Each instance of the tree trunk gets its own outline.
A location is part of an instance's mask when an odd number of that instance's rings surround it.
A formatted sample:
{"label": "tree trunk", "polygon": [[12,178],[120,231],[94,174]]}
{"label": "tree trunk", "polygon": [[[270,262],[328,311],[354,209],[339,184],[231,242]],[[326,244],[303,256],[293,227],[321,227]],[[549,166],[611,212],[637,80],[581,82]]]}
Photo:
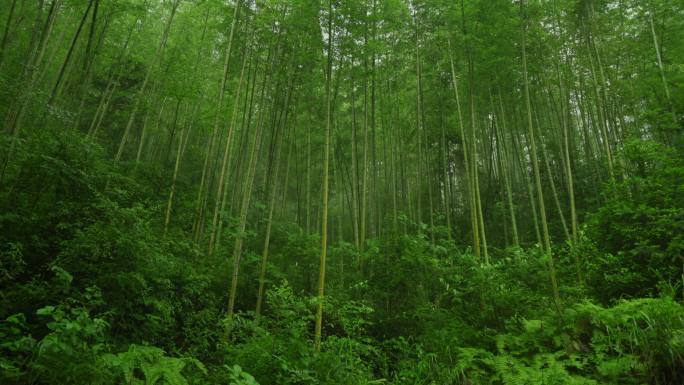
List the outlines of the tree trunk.
{"label": "tree trunk", "polygon": [[135,98],[134,104],[116,153],[115,158],[116,162],[120,161],[122,157],[126,142],[135,119],[142,99],[144,95],[152,72],[152,68],[156,67],[160,63],[162,54],[166,44],[174,17],[181,0],[174,0],[169,18],[166,24],[162,37],[151,64],[147,67],[145,76],[141,86]]}
{"label": "tree trunk", "polygon": [[542,188],[534,134],[528,75],[526,49],[527,19],[525,13],[525,9],[524,0],[521,0],[520,5],[523,23],[522,30],[522,57],[524,84],[524,91],[525,103],[527,114],[527,121],[530,146],[530,154],[537,192],[544,243],[544,248],[549,257],[548,265],[554,301],[558,310],[560,311],[560,298],[551,246],[549,233],[545,209],[543,192]]}
{"label": "tree trunk", "polygon": [[324,152],[323,162],[322,203],[321,236],[321,247],[319,267],[318,288],[318,301],[315,321],[314,346],[316,350],[320,350],[322,330],[323,307],[325,283],[327,244],[328,211],[329,163],[331,140],[331,120],[332,116],[331,93],[330,87],[332,76],[332,64],[333,60],[332,41],[332,0],[328,0],[328,26],[327,33],[328,37],[327,48],[326,96],[326,122]]}

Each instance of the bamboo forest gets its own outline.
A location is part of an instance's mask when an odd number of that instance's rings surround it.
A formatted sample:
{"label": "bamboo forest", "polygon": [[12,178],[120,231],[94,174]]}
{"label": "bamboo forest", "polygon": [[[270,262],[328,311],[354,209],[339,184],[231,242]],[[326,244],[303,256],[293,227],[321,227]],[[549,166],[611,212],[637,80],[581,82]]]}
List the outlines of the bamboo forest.
{"label": "bamboo forest", "polygon": [[313,384],[461,385],[684,384],[684,0],[0,0],[0,383],[11,385],[73,384],[264,385]]}

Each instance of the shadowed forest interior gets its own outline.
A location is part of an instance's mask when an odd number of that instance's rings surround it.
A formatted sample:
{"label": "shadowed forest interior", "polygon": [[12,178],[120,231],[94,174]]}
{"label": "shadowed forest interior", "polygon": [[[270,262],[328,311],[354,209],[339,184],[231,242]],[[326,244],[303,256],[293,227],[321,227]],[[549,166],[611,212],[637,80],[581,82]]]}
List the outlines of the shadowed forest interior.
{"label": "shadowed forest interior", "polygon": [[684,379],[684,0],[0,0],[0,329],[0,381],[4,384],[463,384],[641,384],[680,385]]}

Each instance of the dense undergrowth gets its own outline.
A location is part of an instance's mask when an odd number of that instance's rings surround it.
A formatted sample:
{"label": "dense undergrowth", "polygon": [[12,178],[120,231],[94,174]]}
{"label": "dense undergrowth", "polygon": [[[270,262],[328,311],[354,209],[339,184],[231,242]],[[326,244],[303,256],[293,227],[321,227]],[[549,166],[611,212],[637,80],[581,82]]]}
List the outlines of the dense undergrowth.
{"label": "dense undergrowth", "polygon": [[[224,255],[209,256],[179,234],[161,235],[160,220],[162,212],[158,170],[107,163],[100,148],[77,133],[55,136],[45,131],[20,142],[12,172],[16,177],[0,193],[0,256],[0,363],[2,384],[454,384],[680,384],[684,382],[684,312],[682,306],[683,190],[684,170],[681,157],[649,142],[631,142],[625,153],[640,170],[637,176],[605,189],[605,203],[589,220],[576,247],[557,243],[555,249],[562,303],[554,304],[548,282],[547,258],[539,247],[496,250],[488,266],[435,231],[434,243],[427,227],[406,223],[411,232],[369,240],[363,254],[345,242],[331,246],[329,277],[323,347],[317,352],[312,345],[318,241],[283,218],[275,225],[264,315],[254,314],[259,257],[246,255],[236,317],[225,317],[231,260]],[[249,233],[246,242],[259,242],[260,235]],[[235,237],[231,228],[223,236]]]}

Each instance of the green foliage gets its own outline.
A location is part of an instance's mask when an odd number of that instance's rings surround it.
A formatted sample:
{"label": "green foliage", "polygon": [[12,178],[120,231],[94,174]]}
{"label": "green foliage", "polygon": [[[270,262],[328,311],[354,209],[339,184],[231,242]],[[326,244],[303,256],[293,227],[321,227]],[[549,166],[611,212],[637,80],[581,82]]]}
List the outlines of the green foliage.
{"label": "green foliage", "polygon": [[225,366],[228,368],[230,381],[229,385],[259,385],[254,378],[248,373],[242,370],[242,368],[238,365],[234,365],[231,367]]}
{"label": "green foliage", "polygon": [[38,310],[37,315],[51,319],[46,325],[50,332],[37,343],[37,355],[30,367],[43,382],[54,381],[61,383],[106,384],[108,374],[102,362],[106,349],[104,337],[108,325],[104,319],[90,316],[88,310],[82,307],[62,306],[47,306]]}
{"label": "green foliage", "polygon": [[630,165],[630,177],[606,190],[607,203],[591,217],[589,228],[592,239],[609,253],[592,260],[591,269],[591,285],[597,289],[597,294],[604,300],[626,296],[634,297],[654,295],[659,284],[677,285],[682,279],[684,260],[684,162],[681,156],[654,142],[631,141],[626,144],[625,153]]}
{"label": "green foliage", "polygon": [[[189,384],[182,372],[189,363],[201,373],[206,374],[207,370],[201,362],[192,358],[185,358],[167,357],[162,349],[154,347],[146,346],[130,345],[128,351],[116,354],[108,354],[103,356],[105,366],[111,368],[120,373],[126,384],[139,384],[152,385],[156,384],[185,385]],[[142,373],[142,378],[137,378],[137,373]]]}
{"label": "green foliage", "polygon": [[7,249],[0,252],[0,283],[5,284],[12,281],[16,277],[21,274],[26,265],[26,263],[23,258],[23,252],[22,254],[21,244],[17,243],[7,243]]}
{"label": "green foliage", "polygon": [[[591,384],[684,384],[684,170],[682,121],[684,102],[684,26],[681,1],[344,0],[178,1],[4,0],[0,18],[0,380],[11,385],[74,384],[312,384]],[[321,244],[320,176],[324,174],[322,122],[329,111],[332,125],[326,296],[317,298]],[[264,307],[259,317],[253,312],[266,226],[271,226]],[[226,317],[234,240],[243,239],[235,315]],[[542,184],[534,187],[531,138],[525,135],[528,88]],[[487,234],[489,260],[474,253],[473,221]],[[549,220],[553,255],[537,245],[540,219]],[[321,349],[314,348],[313,325],[319,303],[324,309]],[[221,220],[217,251],[207,251],[215,208]],[[554,258],[561,303],[552,302],[549,268]],[[577,234],[569,234],[570,212],[571,196],[580,221]],[[326,79],[333,86],[330,110],[323,104]],[[527,69],[523,75],[521,53],[525,25]],[[520,246],[510,247],[515,219]],[[246,224],[237,216],[247,201]],[[274,187],[276,207],[268,201]]]}
{"label": "green foliage", "polygon": [[684,347],[681,340],[684,335],[684,307],[668,297],[661,299],[643,299],[621,302],[613,308],[605,309],[589,303],[579,304],[567,312],[569,317],[576,322],[578,332],[585,333],[589,332],[591,337],[590,344],[594,354],[598,372],[607,379],[620,383],[638,382],[639,379],[669,383],[681,382],[683,378],[680,369],[684,362]]}
{"label": "green foliage", "polygon": [[457,348],[455,371],[462,382],[501,384],[611,384],[678,383],[682,381],[679,369],[683,363],[682,336],[684,329],[684,308],[670,298],[624,301],[612,308],[603,308],[590,302],[579,303],[565,310],[560,318],[556,312],[548,312],[543,319],[532,320],[520,319],[509,327],[510,332],[496,336],[496,351],[490,351],[479,348]]}
{"label": "green foliage", "polygon": [[[290,286],[282,285],[273,288],[267,292],[268,315],[254,320],[239,315],[226,323],[229,331],[229,341],[225,361],[236,363],[247,370],[260,384],[366,384],[372,377],[369,364],[369,358],[375,358],[378,353],[373,347],[369,339],[332,336],[325,341],[320,352],[314,350],[310,327],[314,318],[313,312],[315,300],[296,296]],[[361,320],[355,318],[360,314],[369,312],[366,306],[348,304],[345,308],[337,309],[336,313],[339,326],[348,327],[349,333],[358,336],[364,332]],[[326,307],[335,308],[333,303],[326,302]],[[337,322],[333,321],[331,327]]]}
{"label": "green foliage", "polygon": [[[74,301],[70,303],[57,306],[47,306],[37,310],[37,315],[49,319],[45,325],[49,332],[37,342],[28,334],[25,317],[20,314],[10,317],[0,324],[0,336],[3,342],[1,346],[3,355],[0,363],[3,369],[3,378],[11,383],[47,383],[92,384],[114,384],[123,381],[127,384],[172,384],[179,385],[200,383],[201,376],[207,374],[207,370],[201,362],[193,358],[168,357],[162,349],[149,346],[130,345],[127,351],[113,354],[105,338],[109,325],[103,318],[90,316],[88,309]],[[98,292],[93,289],[84,295],[84,299],[92,303],[97,302]]]}
{"label": "green foliage", "polygon": [[26,374],[26,362],[30,360],[31,355],[36,346],[36,341],[31,336],[27,334],[28,325],[24,314],[19,313],[11,316],[0,322],[0,360],[1,378],[9,383],[13,383],[14,380]]}

